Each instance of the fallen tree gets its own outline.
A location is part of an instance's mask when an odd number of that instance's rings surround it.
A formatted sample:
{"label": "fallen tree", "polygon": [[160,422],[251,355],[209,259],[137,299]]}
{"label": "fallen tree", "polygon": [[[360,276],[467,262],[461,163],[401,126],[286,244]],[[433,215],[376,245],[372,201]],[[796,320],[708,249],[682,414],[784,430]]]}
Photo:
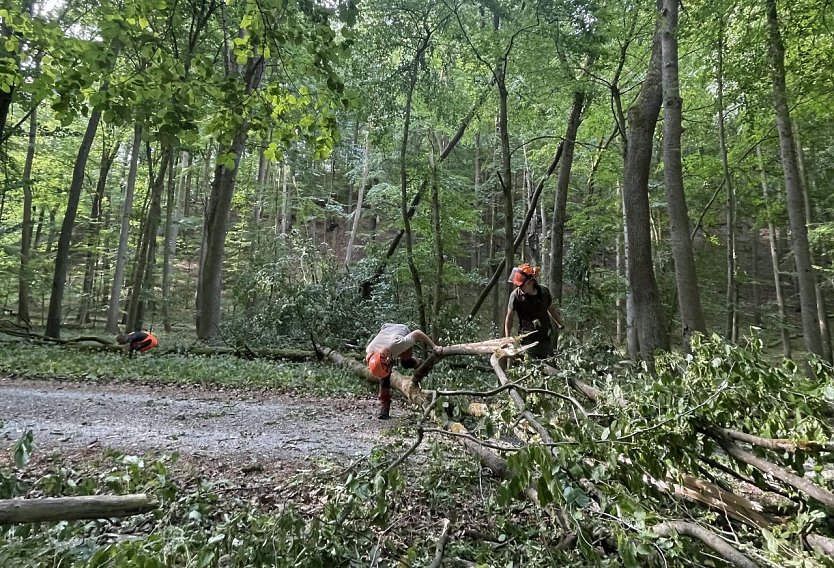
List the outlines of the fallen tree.
{"label": "fallen tree", "polygon": [[[422,410],[414,443],[385,470],[401,467],[427,436],[447,436],[462,444],[516,496],[524,496],[555,519],[553,529],[561,536],[559,550],[572,549],[589,562],[614,553],[633,566],[663,564],[664,550],[673,545],[696,564],[717,554],[730,566],[774,566],[784,561],[834,559],[834,542],[824,521],[834,504],[834,496],[817,473],[831,460],[831,429],[825,388],[811,382],[790,363],[776,367],[761,353],[761,342],[752,337],[744,347],[728,345],[716,337],[694,341],[691,359],[673,355],[660,357],[655,375],[619,362],[606,369],[574,357],[562,357],[554,366],[525,361],[514,337],[445,347],[439,357],[431,357],[411,376],[394,371],[391,385]],[[439,360],[464,356],[488,357],[498,386],[481,390],[422,390],[423,379]],[[440,402],[463,397],[481,401],[481,423],[468,427],[439,410]],[[322,349],[323,357],[368,380],[375,380],[362,363],[330,349]],[[830,392],[834,384],[829,368],[819,368],[816,377],[827,377]],[[503,431],[521,442],[510,446],[499,439]],[[774,547],[773,527],[778,525],[779,545]],[[505,396],[513,410],[508,420]],[[809,461],[818,467],[806,472]],[[619,377],[611,372],[619,364]],[[596,546],[579,546],[594,541]]]}
{"label": "fallen tree", "polygon": [[0,524],[28,523],[110,518],[131,516],[152,511],[158,507],[156,499],[145,494],[130,494],[132,495],[112,496],[101,495],[30,499],[0,499]]}

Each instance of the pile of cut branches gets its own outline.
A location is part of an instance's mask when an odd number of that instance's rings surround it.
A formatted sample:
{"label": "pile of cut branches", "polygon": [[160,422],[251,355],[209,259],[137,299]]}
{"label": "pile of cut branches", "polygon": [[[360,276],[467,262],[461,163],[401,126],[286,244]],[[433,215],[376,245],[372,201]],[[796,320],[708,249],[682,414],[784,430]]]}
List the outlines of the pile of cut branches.
{"label": "pile of cut branches", "polygon": [[[831,463],[834,450],[831,425],[834,376],[828,366],[812,360],[809,371],[787,360],[775,364],[767,358],[757,337],[746,338],[743,345],[730,345],[717,336],[695,338],[689,355],[668,354],[658,358],[654,372],[618,359],[613,350],[569,349],[549,364],[528,360],[513,338],[444,347],[442,357],[487,356],[496,375],[496,388],[480,391],[423,390],[420,381],[394,371],[391,384],[422,409],[413,445],[386,467],[384,473],[408,463],[408,456],[430,436],[448,436],[460,442],[494,474],[503,500],[527,499],[546,516],[556,538],[552,553],[568,561],[596,566],[619,561],[628,566],[708,565],[755,566],[818,566],[834,564],[834,527],[829,521],[834,504]],[[373,381],[364,364],[326,348],[325,358]],[[415,376],[423,378],[437,361],[431,357]],[[454,415],[440,409],[459,408]]]}

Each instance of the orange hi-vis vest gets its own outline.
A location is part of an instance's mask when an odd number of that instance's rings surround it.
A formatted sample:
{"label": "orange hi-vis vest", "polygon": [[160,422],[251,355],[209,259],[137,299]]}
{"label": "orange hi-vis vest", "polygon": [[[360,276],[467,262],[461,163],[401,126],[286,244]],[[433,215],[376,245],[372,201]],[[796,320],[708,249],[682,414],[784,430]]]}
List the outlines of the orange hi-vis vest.
{"label": "orange hi-vis vest", "polygon": [[138,350],[140,352],[145,352],[157,346],[158,344],[158,339],[152,334],[148,332],[147,336],[143,342],[149,342]]}

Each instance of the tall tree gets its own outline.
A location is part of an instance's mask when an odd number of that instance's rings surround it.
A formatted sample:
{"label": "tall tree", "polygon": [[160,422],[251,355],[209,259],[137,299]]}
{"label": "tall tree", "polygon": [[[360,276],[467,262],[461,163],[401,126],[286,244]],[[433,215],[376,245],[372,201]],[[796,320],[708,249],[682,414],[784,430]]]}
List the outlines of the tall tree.
{"label": "tall tree", "polygon": [[736,203],[735,188],[729,167],[725,118],[724,93],[724,24],[722,16],[718,23],[717,62],[716,72],[718,135],[724,183],[727,193],[727,242],[726,246],[727,254],[726,310],[725,332],[728,339],[734,343],[738,338],[738,290],[736,280]]}
{"label": "tall tree", "polygon": [[800,299],[800,305],[804,339],[807,352],[823,356],[822,342],[817,319],[817,311],[814,270],[811,260],[806,222],[805,207],[791,125],[784,64],[785,50],[780,31],[776,0],[765,0],[767,16],[768,38],[774,106],[787,199],[788,218],[790,222],[792,246],[795,260]]}
{"label": "tall tree", "polygon": [[33,228],[32,168],[35,155],[38,123],[37,114],[37,108],[33,108],[30,115],[29,131],[27,149],[23,172],[22,180],[24,197],[23,202],[23,219],[20,250],[20,265],[18,291],[18,321],[30,324],[29,304],[30,300],[30,283],[31,276],[29,268]]}
{"label": "tall tree", "polygon": [[134,192],[136,182],[141,141],[142,126],[137,122],[134,127],[134,132],[128,171],[128,175],[122,200],[122,206],[118,248],[116,252],[114,274],[111,287],[106,327],[109,332],[115,334],[119,331],[118,325],[120,320],[120,298],[123,285],[129,235],[130,222]]}
{"label": "tall tree", "polygon": [[669,343],[655,275],[652,254],[650,228],[651,221],[648,194],[648,183],[652,152],[654,132],[662,102],[661,81],[661,48],[659,34],[655,34],[647,74],[634,105],[627,111],[627,147],[625,157],[623,181],[623,206],[625,213],[627,237],[627,273],[634,304],[635,321],[640,353],[645,360],[653,361],[655,349],[669,349]]}
{"label": "tall tree", "polygon": [[690,235],[690,223],[683,182],[681,151],[682,119],[682,98],[680,94],[678,67],[678,0],[662,0],[662,10],[664,21],[661,36],[662,60],[662,80],[664,116],[663,130],[664,184],[666,190],[673,258],[675,263],[675,275],[679,306],[683,327],[683,337],[685,345],[689,345],[693,332],[706,333],[706,324],[701,304],[697,273]]}
{"label": "tall tree", "polygon": [[[205,216],[204,225],[206,238],[199,284],[197,334],[200,339],[209,340],[219,335],[221,295],[222,289],[222,266],[230,207],[238,172],[238,168],[248,135],[250,126],[248,118],[244,118],[236,128],[230,144],[222,150],[227,159],[222,162],[218,159]],[[238,74],[246,96],[250,95],[259,88],[264,71],[264,58],[260,56],[248,57],[244,65],[239,67],[235,64],[230,76],[233,77]]]}
{"label": "tall tree", "polygon": [[[82,188],[84,183],[86,165],[102,114],[101,109],[94,109],[90,114],[86,129],[75,161],[68,199],[59,237],[48,312],[45,337],[60,338],[60,334],[63,309],[63,300],[70,257],[70,245]],[[106,92],[107,86],[106,81],[101,90]]]}

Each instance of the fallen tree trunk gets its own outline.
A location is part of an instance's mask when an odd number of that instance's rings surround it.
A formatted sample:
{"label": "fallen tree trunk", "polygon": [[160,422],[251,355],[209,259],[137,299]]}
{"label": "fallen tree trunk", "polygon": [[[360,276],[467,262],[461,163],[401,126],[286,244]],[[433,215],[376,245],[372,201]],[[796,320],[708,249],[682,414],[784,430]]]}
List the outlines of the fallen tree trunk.
{"label": "fallen tree trunk", "polygon": [[157,500],[142,493],[120,496],[108,496],[102,495],[31,499],[8,499],[0,500],[0,524],[6,524],[63,521],[89,519],[98,519],[130,516],[148,512],[158,508]]}
{"label": "fallen tree trunk", "polygon": [[[319,358],[314,350],[294,349],[268,349],[264,348],[252,349],[246,347],[240,348],[221,346],[194,345],[190,347],[172,348],[160,347],[154,348],[151,355],[176,354],[183,354],[203,356],[217,356],[226,355],[248,359],[264,359],[278,361],[311,361]],[[56,345],[81,351],[122,353],[124,349],[123,345],[112,343],[112,341],[93,336],[64,340],[44,339],[40,337],[27,337],[45,345]],[[347,355],[359,355],[353,353]]]}
{"label": "fallen tree trunk", "polygon": [[682,521],[667,521],[653,527],[652,532],[661,536],[668,537],[677,534],[698,539],[728,561],[730,565],[736,568],[758,568],[758,565],[713,532],[695,523]]}
{"label": "fallen tree trunk", "polygon": [[834,494],[826,490],[807,479],[800,477],[781,467],[744,450],[734,442],[722,434],[721,429],[709,427],[701,427],[699,430],[715,439],[728,455],[745,464],[752,466],[782,482],[802,492],[830,508],[834,506]]}

